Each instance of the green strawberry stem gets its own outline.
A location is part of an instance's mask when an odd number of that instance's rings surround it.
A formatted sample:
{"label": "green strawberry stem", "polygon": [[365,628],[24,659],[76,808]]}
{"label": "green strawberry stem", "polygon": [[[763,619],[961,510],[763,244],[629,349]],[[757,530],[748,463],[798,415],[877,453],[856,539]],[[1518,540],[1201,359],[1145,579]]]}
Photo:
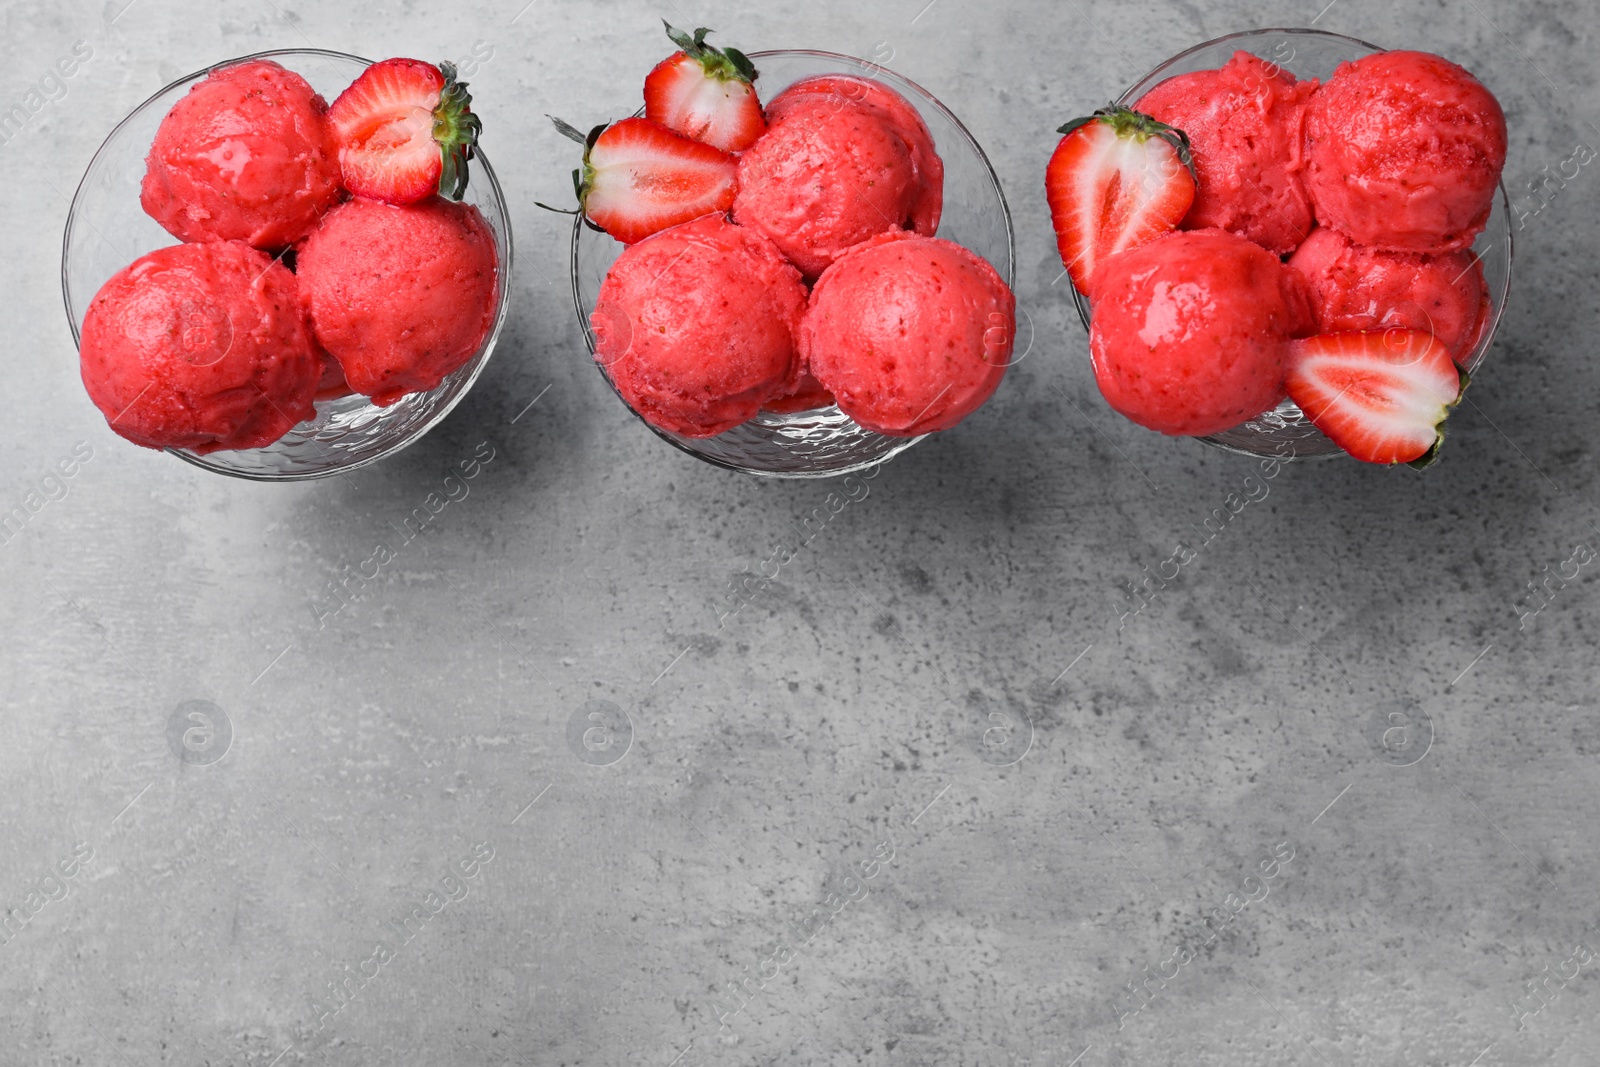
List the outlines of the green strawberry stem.
{"label": "green strawberry stem", "polygon": [[[1447,435],[1442,420],[1436,431],[1437,435],[1433,444],[1423,455],[1407,463],[1408,467],[1417,470],[1427,469],[1437,460]],[[1459,377],[1460,388],[1456,399],[1446,406],[1447,418],[1449,412],[1454,410],[1464,398],[1466,389],[1471,383],[1471,376],[1458,365],[1456,369]]]}
{"label": "green strawberry stem", "polygon": [[604,131],[609,127],[609,123],[598,124],[585,134],[559,117],[547,114],[555,127],[562,135],[584,146],[583,166],[572,171],[573,188],[580,206],[576,209],[563,209],[535,201],[536,206],[558,213],[583,216],[586,225],[598,232],[605,232],[587,218],[585,204],[592,172],[589,162],[589,152]]}
{"label": "green strawberry stem", "polygon": [[721,49],[705,44],[705,37],[712,31],[704,27],[697,28],[692,36],[677,29],[663,19],[663,24],[670,39],[686,54],[699,62],[707,75],[719,80],[752,83],[758,76],[758,72],[747,56],[739,50],[730,47]]}
{"label": "green strawberry stem", "polygon": [[468,184],[468,161],[473,158],[482,126],[480,118],[470,111],[471,96],[466,83],[457,80],[457,73],[453,64],[447,61],[438,66],[445,80],[438,106],[434,109],[432,135],[440,148],[442,163],[439,192],[448,199],[460,201]]}
{"label": "green strawberry stem", "polygon": [[1059,128],[1057,132],[1065,136],[1093,122],[1101,122],[1111,126],[1118,137],[1131,137],[1142,143],[1153,136],[1165,141],[1173,147],[1182,163],[1198,184],[1198,176],[1193,162],[1191,142],[1185,132],[1130,108],[1113,103],[1107,107],[1096,110],[1091,116],[1077,118]]}

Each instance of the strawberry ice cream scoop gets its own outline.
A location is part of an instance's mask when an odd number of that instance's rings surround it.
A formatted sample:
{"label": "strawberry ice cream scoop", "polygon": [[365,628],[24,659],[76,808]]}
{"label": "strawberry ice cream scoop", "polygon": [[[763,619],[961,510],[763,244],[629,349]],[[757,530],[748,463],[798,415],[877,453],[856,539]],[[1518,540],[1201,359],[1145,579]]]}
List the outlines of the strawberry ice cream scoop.
{"label": "strawberry ice cream scoop", "polygon": [[185,241],[241,240],[261,249],[280,249],[302,238],[337,201],[340,194],[340,172],[323,101],[300,76],[264,59],[213,70],[173,106],[159,127],[146,162],[140,200],[146,212],[172,234]]}
{"label": "strawberry ice cream scoop", "polygon": [[795,389],[800,373],[794,338],[808,296],[799,274],[764,235],[714,214],[663,231],[628,248],[608,271],[591,317],[597,357],[624,400],[652,426],[689,437],[711,437],[751,419],[767,400]]}
{"label": "strawberry ice cream scoop", "polygon": [[1185,73],[1159,83],[1134,105],[1135,109],[1187,133],[1199,181],[1195,200],[1182,225],[1186,229],[1219,228],[1251,240],[1280,255],[1292,252],[1315,225],[1310,199],[1301,177],[1305,166],[1303,146],[1305,107],[1317,87],[1316,81],[1299,82],[1285,70],[1240,50],[1220,69]]}
{"label": "strawberry ice cream scoop", "polygon": [[1476,344],[1487,303],[1482,267],[1472,253],[1466,250],[1436,256],[1376,250],[1359,245],[1332,228],[1318,228],[1288,262],[1306,278],[1319,333],[1328,334],[1398,327],[1434,334],[1458,362],[1465,358]]}
{"label": "strawberry ice cream scoop", "polygon": [[1098,386],[1111,407],[1139,425],[1171,435],[1206,435],[1226,430],[1275,406],[1283,397],[1285,342],[1292,336],[1307,336],[1313,329],[1303,278],[1258,245],[1221,230],[1180,231],[1112,258],[1102,265],[1103,279],[1097,283],[1090,335],[1091,357]]}
{"label": "strawberry ice cream scoop", "polygon": [[832,74],[815,76],[793,83],[770,102],[767,108],[769,122],[781,118],[793,104],[807,95],[816,94],[839,101],[876,108],[892,126],[908,147],[916,176],[917,190],[911,209],[911,228],[922,235],[933,236],[937,233],[943,205],[944,167],[932,135],[917,109],[902,95],[880,81],[856,76]]}
{"label": "strawberry ice cream scoop", "polygon": [[1307,112],[1308,188],[1320,223],[1340,230],[1361,244],[1393,251],[1439,253],[1467,248],[1486,225],[1506,157],[1507,135],[1503,113],[1493,94],[1464,69],[1436,55],[1408,50],[1373,54],[1340,66],[1311,102]]}
{"label": "strawberry ice cream scoop", "polygon": [[260,448],[280,439],[294,424],[315,416],[313,400],[323,369],[310,341],[293,274],[271,258],[239,241],[170,246],[147,254],[111,278],[97,293],[86,313],[80,340],[80,373],[90,397],[117,434],[147,448],[184,448],[203,454],[222,449]]}
{"label": "strawberry ice cream scoop", "polygon": [[733,213],[735,221],[763,232],[808,279],[814,279],[846,250],[874,235],[911,225],[912,209],[918,193],[918,177],[906,142],[879,109],[837,98],[807,94],[785,107],[763,136],[741,157]]}
{"label": "strawberry ice cream scoop", "polygon": [[984,403],[996,390],[1009,364],[1015,333],[1015,300],[1010,288],[988,262],[954,242],[897,231],[868,240],[839,259],[816,283],[800,333],[802,355],[812,375],[834,395],[841,410],[865,429],[892,436],[915,436],[952,427]]}
{"label": "strawberry ice cream scoop", "polygon": [[430,390],[477,354],[490,330],[495,315],[499,270],[494,234],[476,207],[436,197],[401,207],[358,198],[335,209],[298,252],[297,272],[317,341],[339,362],[350,388],[384,407],[410,393]]}

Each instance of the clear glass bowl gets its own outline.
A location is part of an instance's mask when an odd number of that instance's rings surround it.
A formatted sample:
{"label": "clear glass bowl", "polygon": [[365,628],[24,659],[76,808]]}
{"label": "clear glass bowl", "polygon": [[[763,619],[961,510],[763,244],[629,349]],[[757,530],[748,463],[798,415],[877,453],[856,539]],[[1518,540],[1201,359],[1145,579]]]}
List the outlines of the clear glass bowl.
{"label": "clear glass bowl", "polygon": [[[981,147],[955,115],[923,88],[871,62],[833,53],[803,50],[775,50],[750,54],[760,73],[757,86],[764,101],[802,78],[827,74],[845,74],[875,79],[897,91],[916,107],[929,129],[945,167],[944,210],[937,236],[958,243],[988,260],[1010,286],[1014,270],[1014,245],[1010,213],[1000,183]],[[837,476],[880,463],[912,446],[923,438],[888,437],[862,429],[834,406],[792,414],[761,413],[751,421],[711,438],[690,438],[651,427],[665,441],[709,463],[754,475],[796,478]],[[595,338],[589,320],[606,273],[624,249],[621,243],[584,225],[581,217],[575,220],[571,249],[572,297],[590,354],[595,354]]]}
{"label": "clear glass bowl", "polygon": [[[1327,79],[1340,63],[1385,50],[1356,38],[1310,29],[1264,29],[1233,34],[1197,45],[1165,61],[1123,93],[1117,103],[1130,106],[1158,83],[1179,74],[1221,68],[1236,51],[1244,50],[1301,78]],[[1347,455],[1310,423],[1296,405],[1286,399],[1278,407],[1231,429],[1200,440],[1242,455],[1305,459]],[[1513,246],[1509,199],[1503,185],[1485,230],[1472,247],[1482,265],[1489,305],[1478,342],[1463,362],[1468,371],[1475,373],[1489,351],[1509,294]],[[1072,295],[1086,331],[1090,327],[1091,313],[1087,300],[1074,288]]]}
{"label": "clear glass bowl", "polygon": [[[66,311],[76,344],[87,307],[105,281],[140,256],[177,240],[142,211],[139,198],[146,157],[159,124],[176,101],[213,69],[251,59],[268,58],[300,74],[330,102],[372,62],[355,56],[324,50],[293,49],[270,51],[226,61],[173,82],[139,106],[114,128],[91,161],[75,194],[68,217],[63,243],[62,282]],[[286,436],[266,448],[216,452],[203,456],[181,449],[167,450],[185,461],[217,473],[264,481],[302,480],[342,474],[374,462],[409,445],[438,423],[467,393],[489,359],[506,318],[513,254],[512,234],[501,190],[489,162],[480,151],[474,157],[465,201],[477,207],[494,232],[500,264],[495,322],[476,356],[429,392],[409,395],[383,409],[357,395],[316,402],[317,418],[292,428]]]}

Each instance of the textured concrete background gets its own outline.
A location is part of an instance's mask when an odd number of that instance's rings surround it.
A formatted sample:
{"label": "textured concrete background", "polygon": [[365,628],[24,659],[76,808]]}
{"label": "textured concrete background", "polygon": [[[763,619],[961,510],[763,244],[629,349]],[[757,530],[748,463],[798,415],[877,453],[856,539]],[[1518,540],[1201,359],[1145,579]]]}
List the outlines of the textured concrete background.
{"label": "textured concrete background", "polygon": [[[1600,940],[1596,580],[1596,477],[1597,173],[1586,167],[1534,215],[1526,182],[1600,140],[1595,8],[1588,2],[1185,1],[565,2],[443,4],[7,3],[0,102],[19,102],[80,39],[94,54],[0,151],[7,304],[0,511],[53,496],[1,549],[0,906],[19,910],[0,947],[0,1065],[1121,1064],[1595,1064]],[[1119,629],[1120,592],[1258,471],[1251,461],[1147,433],[1110,414],[1093,387],[1083,334],[1061,289],[1040,183],[1056,127],[1188,44],[1243,28],[1311,23],[1385,44],[1435,49],[1469,66],[1500,95],[1512,126],[1507,180],[1523,207],[1512,308],[1439,467],[1422,476],[1333,463],[1288,467],[1149,608]],[[750,607],[718,627],[727,586],[841,485],[762,484],[700,464],[657,441],[616,402],[586,359],[566,293],[565,222],[532,202],[566,199],[572,154],[542,113],[585,124],[632,108],[643,72],[662,54],[661,15],[744,45],[882,54],[957,110],[993,157],[1018,218],[1019,298],[1037,326],[1036,349],[977,416],[887,465]],[[66,199],[97,145],[118,118],[171,78],[229,56],[310,44],[365,55],[488,56],[471,78],[490,153],[510,195],[520,261],[511,322],[477,390],[424,442],[378,467],[327,483],[268,487],[227,480],[115,440],[82,393],[56,276]],[[476,480],[360,597],[318,628],[329,586],[474,453],[493,455]],[[1578,570],[1537,613],[1527,583]],[[43,480],[76,447],[93,450],[69,481]],[[1217,907],[1229,919],[1208,946],[1195,931]]]}

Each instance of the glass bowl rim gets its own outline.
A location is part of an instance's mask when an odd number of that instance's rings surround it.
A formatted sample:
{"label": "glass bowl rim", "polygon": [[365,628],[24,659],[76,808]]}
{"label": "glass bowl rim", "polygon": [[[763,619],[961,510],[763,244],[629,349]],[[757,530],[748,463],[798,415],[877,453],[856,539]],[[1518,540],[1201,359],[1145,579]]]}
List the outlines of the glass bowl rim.
{"label": "glass bowl rim", "polygon": [[[507,224],[502,229],[506,255],[500,266],[500,293],[495,320],[479,351],[476,367],[454,397],[414,432],[388,449],[341,467],[310,471],[276,472],[234,470],[215,465],[209,458],[180,449],[168,448],[161,450],[207,472],[249,481],[272,483],[316,480],[351,473],[397,454],[431,432],[469,393],[491,358],[509,312],[514,253],[514,235],[510,222],[509,207],[495,171],[487,157],[477,147],[472,162],[485,178]],[[74,316],[69,294],[68,261],[78,215],[79,198],[89,177],[121,130],[169,91],[220,69],[249,61],[284,56],[321,56],[358,63],[370,67],[375,61],[354,54],[319,48],[281,48],[225,59],[172,80],[139,103],[111,128],[86,164],[71,199],[63,232],[60,276],[63,305],[76,348],[81,348],[81,325]]]}
{"label": "glass bowl rim", "polygon": [[[1266,27],[1257,29],[1238,31],[1198,43],[1165,59],[1139,77],[1116,98],[1115,103],[1120,106],[1131,105],[1133,92],[1159,72],[1195,54],[1229,42],[1268,36],[1306,36],[1346,42],[1369,50],[1369,55],[1393,50],[1356,37],[1310,27]],[[1486,330],[1469,355],[1477,355],[1468,371],[1474,378],[1488,358],[1501,320],[1509,303],[1513,284],[1516,240],[1512,219],[1512,205],[1503,175],[1499,184],[1500,204],[1505,220],[1506,278],[1499,288],[1498,299],[1489,291],[1490,315]],[[1073,287],[1072,293],[1075,309],[1086,333],[1092,328],[1087,299]],[[1197,439],[1204,444],[1223,451],[1252,458],[1263,458],[1258,454],[1205,436]],[[1290,457],[1298,461],[1347,458],[1341,450],[1310,456]]]}
{"label": "glass bowl rim", "polygon": [[[853,64],[887,73],[916,92],[953,124],[976,155],[998,200],[1006,234],[1006,264],[1002,276],[1008,288],[1015,288],[1016,240],[1013,216],[1003,186],[991,160],[971,131],[941,100],[920,84],[892,69],[860,57],[820,49],[768,49],[747,53],[754,62],[769,57],[804,57]],[[596,368],[620,402],[654,434],[667,443],[696,459],[716,467],[756,477],[787,479],[827,478],[841,476],[884,463],[931,436],[926,434],[901,439],[885,456],[873,461],[826,471],[760,471],[700,452],[671,434],[651,425],[620,396],[606,371],[596,363]],[[592,362],[595,355],[595,340],[580,288],[579,249],[586,221],[580,210],[574,217],[570,247],[569,273],[573,306]],[[637,117],[645,114],[642,106],[632,114]]]}

